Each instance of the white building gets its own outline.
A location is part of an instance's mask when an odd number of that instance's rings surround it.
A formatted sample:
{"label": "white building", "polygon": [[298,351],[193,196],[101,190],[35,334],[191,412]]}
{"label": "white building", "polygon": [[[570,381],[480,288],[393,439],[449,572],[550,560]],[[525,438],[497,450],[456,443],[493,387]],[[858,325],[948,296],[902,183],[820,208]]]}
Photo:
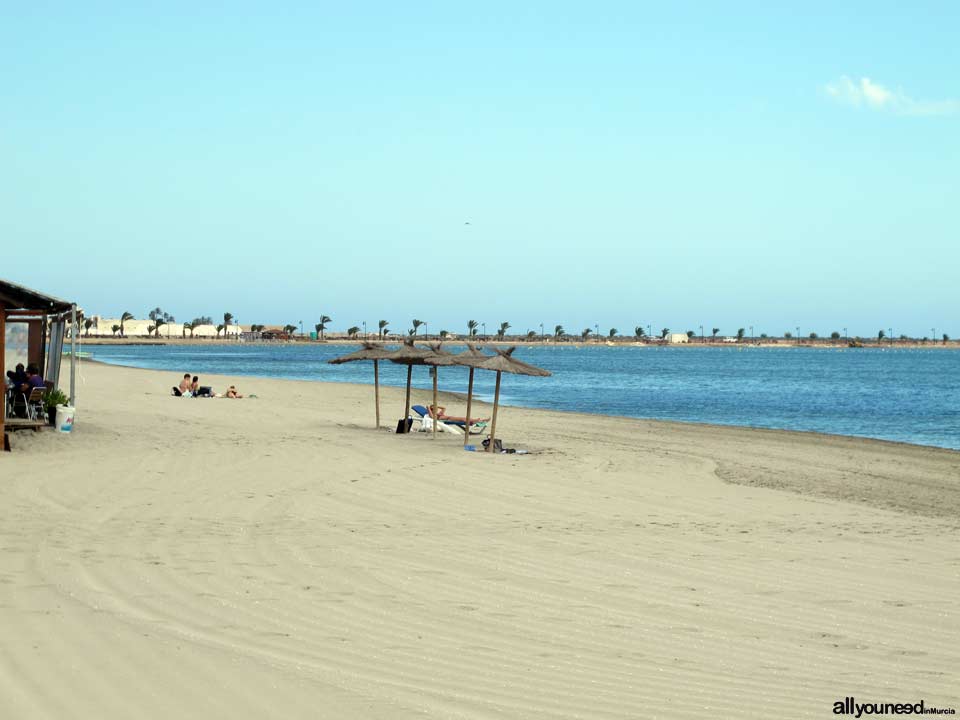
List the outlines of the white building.
{"label": "white building", "polygon": [[666,336],[667,343],[672,344],[680,344],[689,343],[689,336],[685,333],[671,333]]}

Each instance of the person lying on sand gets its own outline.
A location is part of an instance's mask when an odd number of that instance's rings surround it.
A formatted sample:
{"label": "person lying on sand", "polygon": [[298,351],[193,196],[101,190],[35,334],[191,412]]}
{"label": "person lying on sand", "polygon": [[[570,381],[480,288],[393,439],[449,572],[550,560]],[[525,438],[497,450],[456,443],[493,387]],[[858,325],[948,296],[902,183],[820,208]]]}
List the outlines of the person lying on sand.
{"label": "person lying on sand", "polygon": [[[450,416],[445,413],[445,406],[437,406],[438,412],[435,418],[441,421],[446,421],[467,423],[466,417]],[[468,421],[471,425],[483,422],[489,422],[490,418],[475,418]],[[435,415],[434,410],[434,406],[429,406],[431,416]]]}
{"label": "person lying on sand", "polygon": [[239,399],[243,398],[243,395],[238,393],[235,386],[231,385],[223,396],[226,398]]}

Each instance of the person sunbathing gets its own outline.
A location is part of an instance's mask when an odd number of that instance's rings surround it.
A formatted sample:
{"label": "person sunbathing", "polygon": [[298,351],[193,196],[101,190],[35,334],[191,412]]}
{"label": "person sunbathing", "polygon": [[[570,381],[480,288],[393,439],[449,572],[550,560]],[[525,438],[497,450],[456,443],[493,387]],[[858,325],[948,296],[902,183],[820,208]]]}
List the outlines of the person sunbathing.
{"label": "person sunbathing", "polygon": [[238,393],[235,386],[231,385],[226,392],[223,397],[235,399],[242,399],[243,395]]}
{"label": "person sunbathing", "polygon": [[[437,406],[436,420],[437,419],[444,422],[467,423],[467,417],[450,416],[445,413],[445,406]],[[474,418],[469,421],[470,425],[489,422],[490,418]],[[431,416],[435,415],[434,410],[434,406],[429,406]]]}

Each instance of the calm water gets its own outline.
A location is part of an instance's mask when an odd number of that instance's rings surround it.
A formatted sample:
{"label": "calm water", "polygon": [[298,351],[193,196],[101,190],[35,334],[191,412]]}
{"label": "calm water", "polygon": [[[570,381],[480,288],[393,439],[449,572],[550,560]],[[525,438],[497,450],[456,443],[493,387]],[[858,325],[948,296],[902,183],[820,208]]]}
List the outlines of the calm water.
{"label": "calm water", "polygon": [[[862,436],[960,449],[960,351],[907,350],[602,347],[520,347],[515,356],[552,371],[550,379],[505,375],[500,398],[506,404],[614,415],[810,431]],[[89,346],[95,358],[105,362],[171,371],[171,386],[183,372],[267,376],[318,381],[372,383],[372,364],[360,362],[331,367],[326,360],[354,349],[348,346],[250,344],[237,346]],[[441,389],[466,393],[467,371],[463,368],[440,368]],[[386,385],[403,386],[406,368],[381,362],[381,380]],[[477,371],[475,389],[483,399],[492,399],[493,374]],[[432,387],[427,367],[414,367],[414,384],[422,389]]]}

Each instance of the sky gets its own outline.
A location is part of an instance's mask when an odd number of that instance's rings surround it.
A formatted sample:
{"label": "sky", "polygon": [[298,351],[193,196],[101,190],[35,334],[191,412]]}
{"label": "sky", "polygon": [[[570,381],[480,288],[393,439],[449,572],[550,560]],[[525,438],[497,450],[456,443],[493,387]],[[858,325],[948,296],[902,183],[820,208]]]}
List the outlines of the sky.
{"label": "sky", "polygon": [[80,303],[89,314],[143,316],[157,305],[181,320],[230,312],[241,322],[312,324],[325,313],[336,330],[386,319],[400,332],[416,317],[438,330],[463,331],[468,319],[523,331],[562,324],[569,333],[596,326],[631,334],[638,324],[679,331],[754,326],[757,334],[789,331],[875,335],[879,327],[918,336],[944,331],[960,336],[960,176],[960,3],[887,3],[725,3],[553,2],[422,3],[25,3],[5,5],[0,34],[0,276]]}

